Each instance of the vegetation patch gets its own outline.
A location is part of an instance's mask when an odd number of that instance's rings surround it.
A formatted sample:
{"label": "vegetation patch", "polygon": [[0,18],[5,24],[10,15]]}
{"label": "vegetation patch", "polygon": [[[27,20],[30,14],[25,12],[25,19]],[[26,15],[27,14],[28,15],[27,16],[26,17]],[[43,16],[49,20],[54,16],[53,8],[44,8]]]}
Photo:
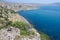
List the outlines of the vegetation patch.
{"label": "vegetation patch", "polygon": [[46,34],[41,32],[40,34],[41,36],[41,40],[50,40],[50,37]]}
{"label": "vegetation patch", "polygon": [[29,32],[28,27],[30,27],[27,23],[21,22],[15,21],[17,22],[15,22],[10,25],[16,28],[19,28],[20,30],[20,34],[22,35],[26,35],[24,36],[28,35],[26,36],[30,35],[32,35],[36,34],[32,31],[30,31]]}

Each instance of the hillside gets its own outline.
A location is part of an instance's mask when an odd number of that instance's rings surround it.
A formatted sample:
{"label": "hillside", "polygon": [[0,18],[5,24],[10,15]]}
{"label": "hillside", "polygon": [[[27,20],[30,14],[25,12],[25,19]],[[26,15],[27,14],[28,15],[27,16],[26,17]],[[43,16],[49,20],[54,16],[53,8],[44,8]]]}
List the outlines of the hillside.
{"label": "hillside", "polygon": [[[17,38],[17,36],[22,37],[21,40],[26,39],[28,38],[29,39],[30,36],[32,36],[32,38],[36,35],[36,38],[33,38],[36,39],[36,40],[39,39],[40,40],[40,36],[39,36],[40,35],[39,33],[38,34],[36,30],[33,29],[33,27],[30,26],[27,21],[25,21],[25,19],[17,14],[16,12],[14,12],[13,10],[12,11],[10,9],[5,9],[6,8],[0,7],[0,31],[1,33],[0,33],[0,36],[1,38],[0,39],[3,39],[3,40],[6,39],[6,40],[14,40],[14,39],[16,40],[15,38]],[[26,36],[27,38],[24,37]],[[10,37],[8,38],[8,37]],[[15,30],[16,30],[16,31]],[[11,34],[12,33],[12,34]],[[29,36],[30,35],[30,36]],[[12,38],[12,39],[11,38]],[[20,39],[20,38],[19,38]],[[37,38],[37,39],[36,38]],[[17,40],[18,40],[18,39]]]}
{"label": "hillside", "polygon": [[0,4],[0,40],[49,40],[49,39],[48,35],[41,33],[41,34],[37,32],[37,30],[33,28],[33,26],[23,17],[16,12],[14,12],[16,11],[2,6]]}
{"label": "hillside", "polygon": [[4,2],[0,2],[0,6],[3,6],[5,8],[11,9],[16,11],[21,10],[28,10],[39,9],[37,8],[38,6],[30,4],[31,5],[29,5],[22,3],[21,4],[17,3],[12,3]]}

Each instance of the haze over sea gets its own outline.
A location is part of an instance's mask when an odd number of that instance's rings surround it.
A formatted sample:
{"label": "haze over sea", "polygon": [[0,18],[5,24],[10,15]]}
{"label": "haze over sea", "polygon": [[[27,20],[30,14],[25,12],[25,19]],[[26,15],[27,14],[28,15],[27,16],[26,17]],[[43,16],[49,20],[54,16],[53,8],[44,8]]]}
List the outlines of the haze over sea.
{"label": "haze over sea", "polygon": [[33,24],[36,29],[43,32],[47,34],[51,37],[51,40],[60,40],[60,6],[40,6],[40,8],[35,10],[28,10],[24,11],[26,10],[19,11],[19,14],[26,18],[29,22]]}

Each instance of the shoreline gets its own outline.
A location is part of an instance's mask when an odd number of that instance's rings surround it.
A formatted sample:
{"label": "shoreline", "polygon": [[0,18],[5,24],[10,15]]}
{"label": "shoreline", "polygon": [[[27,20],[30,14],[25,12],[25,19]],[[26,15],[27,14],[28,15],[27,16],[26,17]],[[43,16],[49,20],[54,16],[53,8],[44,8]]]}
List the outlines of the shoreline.
{"label": "shoreline", "polygon": [[30,5],[24,4],[22,4],[12,3],[0,2],[0,6],[2,6],[2,7],[14,10],[15,12],[21,10],[31,10],[38,9],[38,6],[36,5],[28,4]]}
{"label": "shoreline", "polygon": [[[24,18],[28,21],[26,22],[29,22],[30,25],[32,24],[33,27],[41,36],[44,35],[42,38],[42,40],[43,40],[43,37],[46,37],[48,39],[46,40],[50,40],[50,36],[49,36],[43,32],[37,30],[32,23],[31,24],[26,18]],[[23,17],[23,16],[22,15],[22,17]]]}

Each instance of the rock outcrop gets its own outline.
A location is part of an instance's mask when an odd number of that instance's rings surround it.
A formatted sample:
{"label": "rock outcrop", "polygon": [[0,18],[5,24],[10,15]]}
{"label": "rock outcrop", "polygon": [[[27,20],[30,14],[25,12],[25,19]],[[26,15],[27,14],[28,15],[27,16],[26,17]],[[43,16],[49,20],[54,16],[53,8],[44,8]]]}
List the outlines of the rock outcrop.
{"label": "rock outcrop", "polygon": [[5,28],[0,30],[0,40],[15,40],[13,39],[17,36],[20,36],[20,30],[18,28],[14,28],[12,27],[10,28]]}

